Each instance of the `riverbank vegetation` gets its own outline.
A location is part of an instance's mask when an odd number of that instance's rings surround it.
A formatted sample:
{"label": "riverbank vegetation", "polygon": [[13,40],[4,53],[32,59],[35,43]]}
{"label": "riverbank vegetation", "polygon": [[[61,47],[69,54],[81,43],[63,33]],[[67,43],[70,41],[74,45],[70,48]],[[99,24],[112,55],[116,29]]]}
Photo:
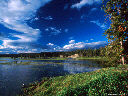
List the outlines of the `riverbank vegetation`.
{"label": "riverbank vegetation", "polygon": [[79,57],[75,59],[78,60],[98,60],[107,61],[109,60],[105,57],[101,57],[97,56],[98,57]]}
{"label": "riverbank vegetation", "polygon": [[34,84],[30,84],[29,87],[25,88],[24,89],[24,94],[20,96],[101,96],[101,95],[105,96],[109,94],[125,95],[128,94],[128,65],[120,65],[117,67],[103,68],[99,70],[93,72],[89,72],[70,75],[62,76],[51,78],[44,78],[41,82],[37,82]]}

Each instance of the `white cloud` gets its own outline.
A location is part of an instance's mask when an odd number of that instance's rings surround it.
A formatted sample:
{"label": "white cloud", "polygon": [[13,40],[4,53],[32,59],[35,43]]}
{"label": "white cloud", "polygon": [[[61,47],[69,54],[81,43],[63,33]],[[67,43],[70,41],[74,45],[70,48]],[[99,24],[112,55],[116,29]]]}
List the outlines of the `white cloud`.
{"label": "white cloud", "polygon": [[75,43],[75,40],[71,40],[68,42],[70,43],[61,47],[52,43],[48,43],[47,46],[50,48],[45,50],[50,51],[66,51],[74,49],[78,49],[87,48],[98,48],[102,46],[104,46],[108,43],[105,41],[101,41],[88,43],[84,42],[79,42]]}
{"label": "white cloud", "polygon": [[107,44],[107,42],[105,41],[98,41],[98,42],[86,43],[86,46],[84,47],[93,47],[103,45]]}
{"label": "white cloud", "polygon": [[33,19],[38,20],[40,19],[36,17],[36,18]]}
{"label": "white cloud", "polygon": [[40,52],[36,49],[29,49],[25,50],[17,50],[17,53],[33,53]]}
{"label": "white cloud", "polygon": [[91,5],[95,3],[101,3],[103,1],[101,0],[81,0],[80,2],[75,4],[70,7],[73,8],[78,8],[79,9],[86,5],[86,4]]}
{"label": "white cloud", "polygon": [[0,45],[0,49],[1,53],[6,54],[7,53],[11,54],[11,53],[15,54],[13,53],[38,53],[43,51],[43,49],[39,48],[33,49],[35,48],[30,48],[26,47],[22,48],[3,48],[2,50]]}
{"label": "white cloud", "polygon": [[48,20],[52,20],[54,19],[50,16],[46,17],[42,17],[43,19]]}
{"label": "white cloud", "polygon": [[47,43],[48,49],[45,50],[49,52],[52,51],[63,51],[63,49],[59,46],[56,45],[52,43],[48,43],[48,45]]}
{"label": "white cloud", "polygon": [[54,46],[54,44],[50,43],[46,44],[49,46]]}
{"label": "white cloud", "polygon": [[75,43],[75,40],[70,40],[69,43],[71,44]]}
{"label": "white cloud", "polygon": [[[24,43],[28,43],[29,46],[29,43],[35,42],[39,39],[40,35],[40,30],[38,29],[34,29],[28,25],[27,25],[26,21],[34,17],[37,10],[38,9],[42,6],[43,6],[47,3],[51,1],[52,0],[1,0],[0,3],[0,23],[4,25],[4,26],[8,28],[16,31],[19,32],[19,33],[11,34],[12,37],[16,37],[19,39],[15,40],[14,40],[6,38],[3,41],[2,47],[3,46],[5,48],[21,48],[21,46],[14,46],[15,43],[23,44]],[[19,35],[20,32],[21,35]]]}
{"label": "white cloud", "polygon": [[95,24],[104,30],[107,28],[107,25],[103,23],[100,23],[99,20],[95,20],[97,21],[90,21],[90,22]]}
{"label": "white cloud", "polygon": [[99,41],[97,42],[88,43],[82,42],[74,43],[70,43],[67,45],[63,46],[63,49],[69,50],[72,49],[78,49],[85,48],[94,47],[102,45],[105,45],[107,43],[104,41]]}
{"label": "white cloud", "polygon": [[49,31],[51,34],[52,35],[57,35],[61,33],[61,29],[57,29],[54,27],[48,27],[50,28],[46,28],[45,31]]}
{"label": "white cloud", "polygon": [[77,49],[84,48],[85,44],[84,42],[80,42],[76,43],[73,43],[72,45],[72,43],[64,46],[63,48],[65,49],[69,49],[67,50],[72,49]]}
{"label": "white cloud", "polygon": [[5,47],[0,45],[0,49],[5,49],[3,48]]}

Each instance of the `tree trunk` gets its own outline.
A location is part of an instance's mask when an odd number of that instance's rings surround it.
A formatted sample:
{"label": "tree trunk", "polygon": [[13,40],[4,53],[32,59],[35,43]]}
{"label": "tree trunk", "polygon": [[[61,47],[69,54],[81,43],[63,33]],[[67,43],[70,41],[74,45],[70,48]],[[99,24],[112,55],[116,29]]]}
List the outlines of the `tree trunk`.
{"label": "tree trunk", "polygon": [[[124,65],[125,64],[125,60],[124,53],[121,54],[122,60],[122,64]],[[121,42],[121,49],[123,49],[123,40],[121,40],[120,44]]]}

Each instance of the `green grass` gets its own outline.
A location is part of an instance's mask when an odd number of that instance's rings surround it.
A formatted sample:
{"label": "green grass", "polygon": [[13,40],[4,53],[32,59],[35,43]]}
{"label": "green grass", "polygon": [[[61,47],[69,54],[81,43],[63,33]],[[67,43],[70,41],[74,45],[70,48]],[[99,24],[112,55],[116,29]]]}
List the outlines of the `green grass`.
{"label": "green grass", "polygon": [[[74,60],[97,60],[108,61],[107,58],[103,57],[77,57],[79,58],[74,58]],[[34,58],[22,59],[23,60],[67,60],[69,58],[64,58],[57,57],[53,58],[49,58],[45,59],[41,58]]]}
{"label": "green grass", "polygon": [[107,58],[105,57],[79,57],[75,59],[80,60],[102,60],[107,61]]}
{"label": "green grass", "polygon": [[[41,58],[23,58],[20,60],[67,60],[69,58],[62,58],[58,57],[55,57],[51,58],[45,58],[47,59],[43,58],[45,59]],[[108,60],[104,57],[80,57],[73,59],[76,60],[90,60],[88,59],[93,60]],[[6,58],[10,58],[8,57],[3,57]],[[3,58],[2,56],[1,58]]]}
{"label": "green grass", "polygon": [[103,68],[99,70],[91,72],[82,73],[71,75],[62,76],[51,78],[44,78],[41,82],[37,82],[33,84],[30,84],[30,86],[26,88],[24,88],[24,95],[21,96],[106,96],[109,94],[128,94],[128,65],[120,65],[117,67]]}

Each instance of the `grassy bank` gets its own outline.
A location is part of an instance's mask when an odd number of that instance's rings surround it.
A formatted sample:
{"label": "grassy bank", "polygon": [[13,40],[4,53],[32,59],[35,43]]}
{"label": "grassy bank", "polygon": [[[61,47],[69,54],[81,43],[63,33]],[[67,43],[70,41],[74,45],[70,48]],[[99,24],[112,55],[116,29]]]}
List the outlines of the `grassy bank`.
{"label": "grassy bank", "polygon": [[[106,61],[102,59],[104,58],[98,57],[81,57],[72,59],[70,58],[63,58],[55,57],[53,58],[46,58],[48,59],[44,58],[46,59],[40,58],[19,58],[13,59],[12,57],[12,59],[17,61],[22,60],[19,62],[8,62],[8,60],[3,60],[5,59],[1,60],[3,59],[0,60],[1,61],[5,61],[7,62],[3,62],[1,63],[0,61],[0,63],[1,64],[6,65],[4,64],[9,65],[13,64],[20,65],[41,65],[37,63],[39,62],[36,61],[41,60],[42,60],[42,64],[54,64],[52,63],[59,64],[67,64],[69,63],[60,62],[56,62],[56,63],[51,60],[57,61],[58,59],[58,61],[61,60],[93,60],[102,61]],[[98,64],[102,64],[99,66],[104,66],[102,67],[107,66],[111,66],[104,63],[106,62],[103,62]],[[30,61],[32,60],[35,60],[35,62]],[[28,60],[26,61],[24,63],[24,60]],[[44,62],[45,61],[47,62]]]}
{"label": "grassy bank", "polygon": [[41,82],[33,84],[31,84],[28,88],[24,88],[24,95],[22,96],[102,96],[106,96],[109,94],[128,94],[128,65],[120,65],[117,67],[103,68],[99,70],[92,72],[81,73],[72,75],[61,76],[52,78],[44,78]]}
{"label": "grassy bank", "polygon": [[100,60],[107,61],[107,58],[105,57],[79,57],[75,59],[80,60]]}
{"label": "grassy bank", "polygon": [[[47,58],[22,58],[18,57],[22,60],[66,60],[70,58],[68,58],[64,57],[66,58],[55,57],[49,58],[51,57]],[[103,57],[77,57],[79,58],[74,58],[74,60],[107,60],[107,58]],[[10,58],[12,57],[0,57],[3,58]],[[2,60],[0,60],[0,61],[4,61]],[[13,59],[14,58],[12,58],[12,59]]]}
{"label": "grassy bank", "polygon": [[[77,58],[72,58],[75,60],[102,60],[107,61],[107,58],[103,57],[79,57]],[[45,59],[41,58],[34,58],[22,59],[23,60],[66,60],[70,58],[62,58],[56,57],[54,58],[45,58],[47,59],[43,58]]]}

